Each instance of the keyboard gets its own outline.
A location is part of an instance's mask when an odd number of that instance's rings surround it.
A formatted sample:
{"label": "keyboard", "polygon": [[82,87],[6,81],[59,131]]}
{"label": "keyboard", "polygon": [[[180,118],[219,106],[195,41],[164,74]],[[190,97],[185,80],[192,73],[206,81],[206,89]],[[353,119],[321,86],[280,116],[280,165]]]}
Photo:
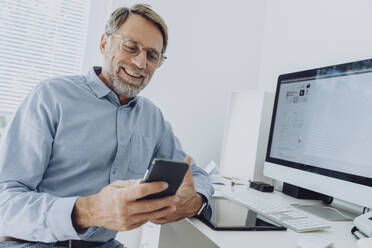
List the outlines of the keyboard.
{"label": "keyboard", "polygon": [[282,202],[276,197],[273,194],[269,193],[254,192],[254,190],[248,190],[250,191],[226,192],[222,192],[222,195],[228,199],[233,201],[250,209],[254,211],[258,214],[274,222],[282,225],[296,232],[307,232],[311,231],[322,230],[330,227],[320,218],[303,211],[286,203]]}

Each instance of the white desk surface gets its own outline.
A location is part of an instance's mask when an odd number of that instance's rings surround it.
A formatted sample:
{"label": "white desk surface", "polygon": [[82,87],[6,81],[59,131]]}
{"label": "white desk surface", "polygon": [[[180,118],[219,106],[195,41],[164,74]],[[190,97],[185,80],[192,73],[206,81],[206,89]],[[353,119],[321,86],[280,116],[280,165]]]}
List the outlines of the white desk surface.
{"label": "white desk surface", "polygon": [[[214,231],[197,219],[187,219],[177,225],[177,222],[173,224],[173,230],[177,232],[183,230],[178,230],[188,225],[193,227],[207,239],[219,247],[252,247],[269,248],[276,247],[295,248],[297,247],[296,243],[298,238],[304,236],[316,236],[324,238],[334,242],[333,248],[351,248],[356,247],[356,240],[350,231],[353,226],[352,221],[325,221],[332,227],[323,231],[319,231],[303,233],[297,233],[289,229],[286,231]],[[319,203],[317,201],[301,200],[290,197],[279,192],[271,193],[258,193],[263,194],[267,194],[267,197],[288,203],[300,203],[304,204]],[[184,232],[185,240],[194,238],[192,237],[187,237]],[[253,192],[256,194],[257,191]]]}

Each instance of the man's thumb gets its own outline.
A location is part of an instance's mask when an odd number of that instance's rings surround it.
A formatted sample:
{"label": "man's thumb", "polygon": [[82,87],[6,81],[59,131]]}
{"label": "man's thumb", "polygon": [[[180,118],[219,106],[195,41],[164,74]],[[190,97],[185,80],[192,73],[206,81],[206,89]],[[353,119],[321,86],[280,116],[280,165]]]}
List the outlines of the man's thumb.
{"label": "man's thumb", "polygon": [[191,160],[190,156],[187,155],[184,160],[184,162],[188,164],[190,167],[191,165]]}
{"label": "man's thumb", "polygon": [[191,163],[191,159],[190,156],[186,156],[184,160],[184,162],[188,164],[189,166],[187,171],[185,175],[183,183],[190,184],[190,183],[193,184],[192,171]]}

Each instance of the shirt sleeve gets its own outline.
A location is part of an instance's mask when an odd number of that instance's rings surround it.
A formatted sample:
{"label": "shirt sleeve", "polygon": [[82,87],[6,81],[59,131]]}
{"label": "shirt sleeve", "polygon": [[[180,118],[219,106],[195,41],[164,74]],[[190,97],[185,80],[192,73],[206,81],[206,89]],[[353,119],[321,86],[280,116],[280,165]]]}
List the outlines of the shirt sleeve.
{"label": "shirt sleeve", "polygon": [[76,239],[81,239],[80,235],[74,230],[71,219],[71,213],[77,197],[59,197],[38,191],[38,185],[42,179],[49,163],[58,120],[52,104],[48,99],[48,90],[42,84],[31,92],[21,104],[7,128],[5,135],[1,138],[0,153],[0,235],[32,241],[49,242],[55,242],[59,240]]}
{"label": "shirt sleeve", "polygon": [[[159,144],[155,150],[154,158],[165,158],[173,160],[183,161],[187,155],[183,150],[180,142],[178,138],[174,134],[172,129],[170,125],[167,121],[164,121],[164,131],[159,143]],[[192,173],[194,181],[196,191],[201,194],[205,196],[209,201],[214,192],[211,182],[207,173],[201,168],[196,165],[195,161],[191,158]]]}

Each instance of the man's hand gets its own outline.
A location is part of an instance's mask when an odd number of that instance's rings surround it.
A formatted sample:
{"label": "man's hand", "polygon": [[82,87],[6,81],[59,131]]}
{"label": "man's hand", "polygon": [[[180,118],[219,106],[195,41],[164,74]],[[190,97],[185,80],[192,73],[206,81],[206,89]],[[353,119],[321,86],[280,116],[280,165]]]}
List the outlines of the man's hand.
{"label": "man's hand", "polygon": [[196,192],[192,175],[192,171],[190,163],[190,158],[191,157],[187,156],[184,161],[189,164],[188,170],[184,178],[183,182],[175,195],[178,197],[178,201],[175,205],[176,207],[176,211],[166,216],[158,218],[154,218],[150,221],[156,224],[163,224],[176,221],[183,218],[191,217],[195,215],[202,205],[203,201],[201,196]]}
{"label": "man's hand", "polygon": [[138,227],[150,220],[162,218],[172,214],[176,209],[175,204],[178,200],[176,196],[171,196],[162,198],[147,200],[135,201],[138,199],[165,190],[168,186],[166,182],[140,183],[140,180],[131,180],[129,181],[116,181],[109,185],[103,188],[100,192],[96,194],[78,198],[75,204],[72,215],[72,221],[74,226],[77,231],[92,226],[103,226],[111,230],[120,231],[133,229]]}

